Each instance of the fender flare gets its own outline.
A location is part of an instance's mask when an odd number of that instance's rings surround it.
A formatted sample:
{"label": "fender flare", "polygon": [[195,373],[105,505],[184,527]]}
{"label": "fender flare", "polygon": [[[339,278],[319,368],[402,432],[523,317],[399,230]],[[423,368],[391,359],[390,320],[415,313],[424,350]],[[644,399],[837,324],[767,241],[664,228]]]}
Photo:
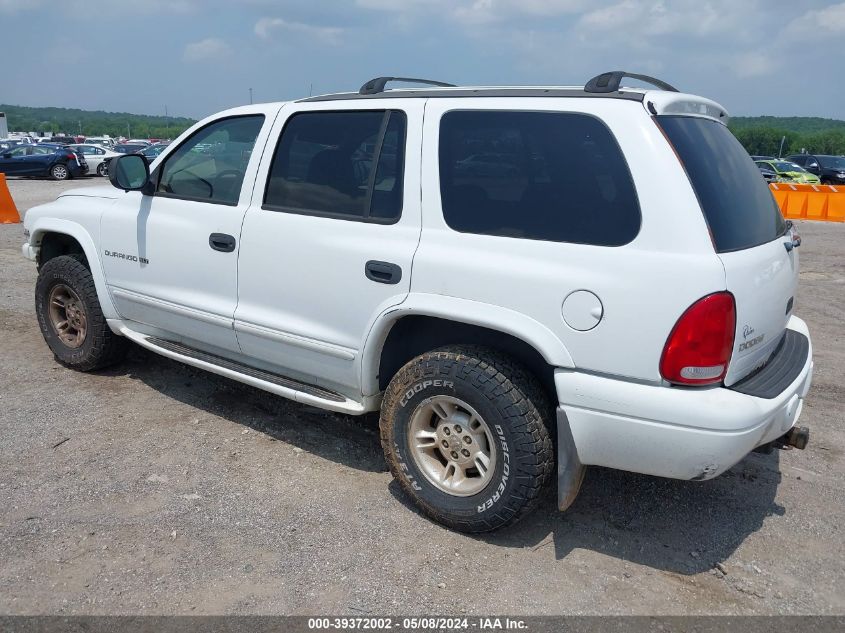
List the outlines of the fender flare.
{"label": "fender flare", "polygon": [[441,295],[412,293],[401,303],[390,307],[379,313],[369,328],[361,356],[361,379],[362,391],[365,396],[372,396],[379,393],[378,373],[382,350],[391,329],[396,322],[405,316],[428,316],[503,332],[521,340],[535,349],[551,367],[574,368],[572,357],[562,341],[547,327],[525,314],[491,304]]}
{"label": "fender flare", "polygon": [[44,235],[48,233],[57,233],[66,235],[73,238],[80,244],[87,259],[103,314],[108,319],[119,319],[120,317],[113,303],[107,287],[101,259],[94,241],[86,229],[78,223],[67,220],[52,218],[39,218],[30,229],[31,233],[30,244],[39,246]]}

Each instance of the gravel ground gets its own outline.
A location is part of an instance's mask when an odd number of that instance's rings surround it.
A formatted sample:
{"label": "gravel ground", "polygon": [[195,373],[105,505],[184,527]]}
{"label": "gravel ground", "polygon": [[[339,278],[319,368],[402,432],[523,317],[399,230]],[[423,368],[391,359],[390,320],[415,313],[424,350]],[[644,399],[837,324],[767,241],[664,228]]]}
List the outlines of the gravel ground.
{"label": "gravel ground", "polygon": [[[567,513],[557,513],[552,497],[522,523],[493,535],[476,538],[449,532],[415,513],[393,483],[382,458],[375,421],[337,415],[298,405],[134,348],[122,366],[93,374],[77,373],[57,366],[38,332],[33,309],[34,265],[20,257],[21,225],[0,226],[0,331],[6,342],[0,365],[0,613],[9,614],[514,614],[845,614],[845,547],[845,463],[842,448],[845,294],[845,224],[798,223],[804,240],[797,313],[809,322],[816,348],[816,375],[801,421],[813,429],[809,449],[751,455],[723,476],[703,483],[673,481],[597,468],[589,470],[579,498]],[[71,187],[105,183],[97,178],[65,183],[10,179],[9,186],[21,212]]]}

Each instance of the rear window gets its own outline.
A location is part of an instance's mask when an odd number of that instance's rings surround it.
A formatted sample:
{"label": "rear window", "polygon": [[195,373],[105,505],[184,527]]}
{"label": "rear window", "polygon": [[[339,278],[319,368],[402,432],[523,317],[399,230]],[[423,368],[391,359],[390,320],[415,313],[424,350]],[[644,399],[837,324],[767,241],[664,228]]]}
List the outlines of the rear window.
{"label": "rear window", "polygon": [[574,113],[507,111],[452,111],[442,116],[439,153],[441,191],[444,219],[452,229],[463,232],[537,240],[609,246],[619,246],[632,241],[639,231],[641,216],[632,178],[619,146],[607,127],[595,117]]}
{"label": "rear window", "polygon": [[750,248],[772,241],[785,233],[785,221],[768,187],[754,163],[737,140],[723,124],[703,118],[671,116],[657,116],[657,120],[677,152],[695,191],[711,232],[716,251],[722,253]]}

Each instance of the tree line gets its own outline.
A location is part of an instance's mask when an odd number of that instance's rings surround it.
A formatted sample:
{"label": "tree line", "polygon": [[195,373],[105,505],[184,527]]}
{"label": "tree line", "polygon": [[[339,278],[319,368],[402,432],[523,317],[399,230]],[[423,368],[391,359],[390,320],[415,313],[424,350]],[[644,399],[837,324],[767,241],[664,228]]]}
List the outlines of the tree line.
{"label": "tree line", "polygon": [[[10,131],[34,132],[49,135],[63,132],[71,135],[152,138],[175,138],[194,123],[193,119],[182,117],[171,117],[47,107],[29,107],[0,104],[0,113],[5,111]],[[782,155],[805,152],[824,154],[845,155],[845,121],[812,117],[733,117],[729,127],[750,154],[778,156],[783,142]]]}
{"label": "tree line", "polygon": [[812,117],[737,117],[731,120],[729,127],[750,155],[763,155],[778,156],[783,142],[782,156],[804,152],[822,154],[845,155],[845,121]]}
{"label": "tree line", "polygon": [[75,136],[101,136],[106,135],[114,137],[124,136],[138,138],[175,138],[194,123],[193,118],[156,116],[62,108],[44,107],[30,107],[0,104],[0,112],[5,112],[9,131],[33,132],[47,136],[63,133]]}

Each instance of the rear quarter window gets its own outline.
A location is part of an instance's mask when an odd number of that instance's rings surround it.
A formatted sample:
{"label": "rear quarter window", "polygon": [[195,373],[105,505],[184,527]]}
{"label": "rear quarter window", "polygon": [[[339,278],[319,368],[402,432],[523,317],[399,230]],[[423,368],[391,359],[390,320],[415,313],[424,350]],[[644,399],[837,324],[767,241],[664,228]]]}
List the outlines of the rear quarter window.
{"label": "rear quarter window", "polygon": [[444,219],[452,229],[462,232],[537,240],[611,246],[625,245],[637,236],[641,221],[640,209],[631,175],[618,144],[605,124],[590,115],[573,113],[513,111],[451,111],[441,119],[439,157],[441,191]]}
{"label": "rear quarter window", "polygon": [[678,154],[693,187],[710,230],[716,251],[720,253],[747,249],[769,242],[783,235],[786,229],[782,214],[758,168],[726,126],[716,121],[703,118],[679,116],[657,116],[657,121]]}

